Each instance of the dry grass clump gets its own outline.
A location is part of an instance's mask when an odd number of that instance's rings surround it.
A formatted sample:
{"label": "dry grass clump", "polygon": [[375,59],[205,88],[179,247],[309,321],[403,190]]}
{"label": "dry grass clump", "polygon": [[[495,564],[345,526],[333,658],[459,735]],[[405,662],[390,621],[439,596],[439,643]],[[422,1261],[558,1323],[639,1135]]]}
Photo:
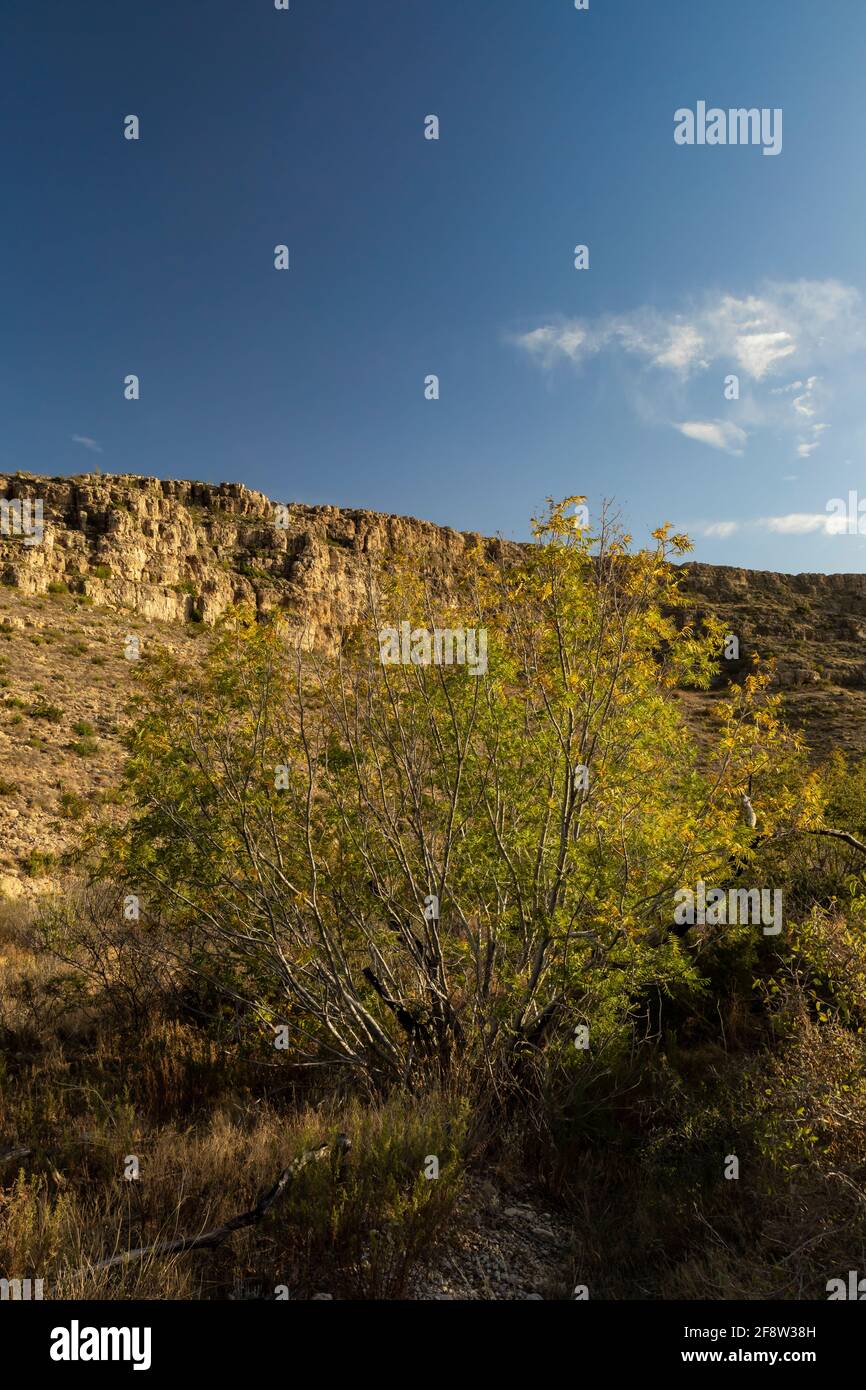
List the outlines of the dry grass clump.
{"label": "dry grass clump", "polygon": [[[218,1040],[202,1024],[171,1016],[176,998],[168,993],[142,1025],[131,1000],[125,1028],[95,981],[70,960],[59,962],[39,941],[31,913],[6,908],[0,918],[0,1027],[4,1044],[0,1067],[0,1155],[11,1155],[0,1162],[0,1275],[44,1279],[46,1298],[207,1299],[248,1296],[307,1298],[320,1291],[344,1298],[398,1298],[404,1293],[413,1270],[442,1236],[460,1190],[465,1119],[463,1103],[443,1095],[399,1096],[376,1105],[336,1093],[325,1103],[304,1100],[306,1082],[279,1053],[260,1059]],[[341,1132],[352,1144],[343,1165],[314,1165],[302,1171],[262,1225],[239,1232],[217,1250],[193,1252],[99,1272],[93,1265],[117,1252],[208,1230],[254,1205],[257,1196],[296,1155]],[[430,1155],[439,1161],[439,1178],[425,1177]],[[139,1178],[130,1180],[131,1160],[137,1161]]]}

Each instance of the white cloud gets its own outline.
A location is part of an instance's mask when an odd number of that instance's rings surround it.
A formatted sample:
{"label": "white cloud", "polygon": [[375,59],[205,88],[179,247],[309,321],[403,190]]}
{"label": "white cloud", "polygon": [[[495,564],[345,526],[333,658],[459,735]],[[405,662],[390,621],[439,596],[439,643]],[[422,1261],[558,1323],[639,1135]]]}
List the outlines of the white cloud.
{"label": "white cloud", "polygon": [[532,355],[540,357],[546,365],[551,365],[560,354],[574,361],[579,360],[582,350],[594,350],[587,347],[588,333],[576,323],[556,328],[550,326],[540,327],[522,336],[519,341],[524,349]]}
{"label": "white cloud", "polygon": [[753,333],[735,333],[733,337],[733,351],[739,367],[755,380],[760,380],[775,368],[777,364],[796,352],[796,342],[786,330],[780,330],[775,332]]}
{"label": "white cloud", "polygon": [[[728,453],[741,454],[756,431],[771,431],[785,439],[793,455],[808,460],[820,446],[831,403],[841,399],[843,407],[860,409],[860,363],[853,361],[835,375],[833,391],[827,385],[826,369],[866,351],[866,319],[859,291],[836,280],[804,280],[789,282],[764,282],[754,293],[736,294],[716,290],[670,311],[644,305],[624,314],[548,319],[511,340],[547,372],[563,362],[578,370],[591,358],[616,357],[638,368],[626,385],[632,405],[647,425],[671,424],[685,436]],[[740,394],[725,411],[725,420],[706,419],[708,393],[716,390],[720,399],[724,379],[734,372],[740,379]]]}
{"label": "white cloud", "polygon": [[654,351],[653,364],[659,367],[667,367],[677,372],[687,372],[693,365],[708,366],[704,356],[704,341],[698,329],[691,323],[674,324],[668,331],[667,341],[660,351]]}
{"label": "white cloud", "polygon": [[816,412],[816,408],[813,402],[813,393],[819,379],[812,375],[803,387],[803,383],[795,384],[803,388],[802,394],[793,399],[792,405],[795,412],[807,417],[812,417]]}
{"label": "white cloud", "polygon": [[92,451],[99,453],[103,452],[101,445],[95,439],[88,437],[75,434],[70,438],[75,442]]}
{"label": "white cloud", "polygon": [[797,455],[802,458],[808,458],[819,446],[823,432],[830,427],[827,423],[810,423],[818,412],[823,407],[821,403],[827,395],[823,389],[820,376],[812,375],[806,380],[797,380],[772,390],[772,395],[791,395],[797,391],[790,403],[796,419],[796,425],[799,430],[808,429],[806,434],[800,433],[797,438]]}
{"label": "white cloud", "polygon": [[[627,314],[550,321],[514,338],[515,342],[549,368],[564,358],[576,364],[607,349],[640,358],[648,365],[684,377],[718,363],[732,365],[756,382],[774,374],[788,359],[808,360],[848,354],[866,346],[859,292],[838,281],[767,282],[757,294],[741,296],[715,291],[682,312],[666,313],[646,306]],[[776,388],[784,392],[795,387]]]}
{"label": "white cloud", "polygon": [[776,534],[789,535],[801,535],[821,531],[828,535],[838,534],[845,530],[845,522],[839,516],[825,513],[792,513],[782,516],[762,518],[757,524]]}
{"label": "white cloud", "polygon": [[818,448],[821,441],[821,434],[831,426],[825,423],[816,423],[810,427],[810,435],[806,437],[800,436],[797,451],[798,455],[803,458],[807,458]]}
{"label": "white cloud", "polygon": [[713,421],[689,421],[680,423],[674,422],[674,426],[686,437],[732,454],[741,454],[748,437],[745,431],[731,422],[715,420]]}
{"label": "white cloud", "polygon": [[847,532],[846,516],[840,516],[838,510],[832,512],[798,512],[741,521],[720,521],[703,524],[695,528],[706,538],[726,539],[734,534],[746,531],[762,531],[781,536],[800,536],[817,533],[831,536]]}

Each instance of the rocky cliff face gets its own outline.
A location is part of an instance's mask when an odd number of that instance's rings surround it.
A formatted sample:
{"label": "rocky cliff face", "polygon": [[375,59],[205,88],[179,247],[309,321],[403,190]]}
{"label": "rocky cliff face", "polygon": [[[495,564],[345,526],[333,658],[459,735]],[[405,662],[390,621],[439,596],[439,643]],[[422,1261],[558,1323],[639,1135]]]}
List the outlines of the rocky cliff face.
{"label": "rocky cliff face", "polygon": [[[740,639],[741,660],[720,673],[720,683],[737,676],[753,652],[775,661],[777,686],[783,691],[785,716],[790,724],[801,729],[811,750],[821,756],[836,746],[849,755],[866,753],[866,574],[789,574],[692,564],[686,567],[685,586],[697,612],[715,612]],[[696,728],[704,727],[712,705],[723,691],[707,695],[688,693],[683,698],[693,715]]]}
{"label": "rocky cliff face", "polygon": [[[399,551],[418,556],[443,585],[463,553],[481,538],[410,518],[331,507],[283,506],[240,484],[212,484],[93,474],[65,479],[0,474],[0,580],[27,595],[67,589],[90,599],[97,606],[137,613],[146,620],[215,622],[233,603],[250,603],[263,613],[276,607],[289,608],[306,622],[311,643],[327,644],[341,625],[353,622],[363,608],[366,561],[381,563]],[[825,685],[851,690],[866,689],[866,574],[786,574],[695,564],[685,566],[685,586],[697,610],[719,612],[744,645],[777,658],[779,684],[788,691]],[[29,544],[16,530],[16,503],[42,504],[42,543]],[[494,552],[508,545],[488,540],[483,543]]]}
{"label": "rocky cliff face", "polygon": [[691,563],[686,568],[686,587],[696,606],[722,614],[744,641],[777,658],[779,684],[786,689],[824,682],[846,688],[860,689],[866,685],[866,574],[784,574]]}
{"label": "rocky cliff face", "polygon": [[[100,606],[130,610],[149,620],[214,622],[233,604],[250,603],[260,612],[287,607],[304,619],[310,642],[327,645],[341,624],[350,623],[362,611],[366,560],[377,563],[400,551],[424,557],[425,566],[444,583],[461,555],[481,538],[409,518],[336,508],[278,504],[240,484],[213,485],[123,476],[88,475],[72,478],[0,475],[0,580],[26,594],[53,592],[63,585]],[[41,504],[43,534],[40,543],[29,544],[23,533],[29,516],[32,529],[36,502]]]}

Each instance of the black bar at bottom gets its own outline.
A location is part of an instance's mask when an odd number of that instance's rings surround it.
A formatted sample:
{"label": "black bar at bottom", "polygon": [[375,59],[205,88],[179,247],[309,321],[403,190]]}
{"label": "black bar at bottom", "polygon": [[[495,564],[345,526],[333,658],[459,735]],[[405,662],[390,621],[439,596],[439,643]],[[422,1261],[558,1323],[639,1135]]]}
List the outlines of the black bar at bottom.
{"label": "black bar at bottom", "polygon": [[[574,1301],[528,1311],[525,1322],[515,1323],[515,1304],[336,1303],[312,1300],[312,1304],[273,1301],[222,1303],[0,1301],[0,1334],[4,1350],[16,1353],[16,1376],[32,1371],[63,1379],[75,1374],[91,1379],[101,1371],[163,1377],[166,1373],[227,1376],[278,1375],[289,1385],[306,1366],[331,1384],[335,1376],[371,1373],[396,1359],[412,1379],[428,1384],[437,1371],[452,1377],[473,1353],[483,1359],[487,1380],[498,1359],[529,1353],[549,1366],[558,1354],[576,1372],[593,1364],[611,1371],[659,1371],[719,1366],[810,1367],[825,1378],[848,1367],[862,1349],[864,1320],[858,1309],[839,1302],[779,1303],[742,1302],[684,1303]],[[422,1359],[405,1360],[414,1344]]]}

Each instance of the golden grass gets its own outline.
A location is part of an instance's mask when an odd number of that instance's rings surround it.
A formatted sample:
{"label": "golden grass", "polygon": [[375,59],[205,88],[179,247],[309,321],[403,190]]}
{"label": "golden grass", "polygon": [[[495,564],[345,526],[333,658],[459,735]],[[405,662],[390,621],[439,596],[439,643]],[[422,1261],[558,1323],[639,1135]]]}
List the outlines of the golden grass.
{"label": "golden grass", "polygon": [[[46,1298],[197,1299],[256,1296],[271,1297],[282,1287],[294,1298],[330,1291],[336,1297],[400,1297],[417,1263],[430,1252],[447,1224],[462,1182],[463,1106],[443,1097],[398,1098],[375,1106],[349,1097],[315,1105],[293,1099],[294,1087],[272,1066],[257,1083],[255,1068],[194,1025],[155,1016],[142,1032],[119,1030],[91,1009],[64,1011],[60,1026],[50,1012],[58,984],[70,975],[31,941],[29,918],[13,928],[6,913],[0,926],[0,1022],[7,1046],[0,1067],[0,1153],[19,1145],[32,1152],[0,1165],[0,1276],[43,1278]],[[341,1173],[324,1164],[305,1169],[261,1225],[237,1233],[220,1249],[157,1258],[103,1272],[92,1268],[98,1260],[129,1249],[204,1231],[248,1209],[295,1155],[340,1133],[348,1134],[352,1147]],[[439,1158],[439,1179],[424,1178],[427,1156]],[[138,1160],[139,1178],[125,1177],[130,1156]]]}

